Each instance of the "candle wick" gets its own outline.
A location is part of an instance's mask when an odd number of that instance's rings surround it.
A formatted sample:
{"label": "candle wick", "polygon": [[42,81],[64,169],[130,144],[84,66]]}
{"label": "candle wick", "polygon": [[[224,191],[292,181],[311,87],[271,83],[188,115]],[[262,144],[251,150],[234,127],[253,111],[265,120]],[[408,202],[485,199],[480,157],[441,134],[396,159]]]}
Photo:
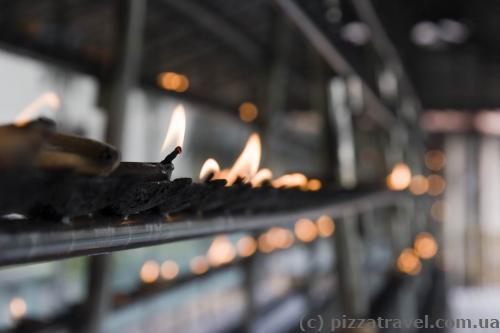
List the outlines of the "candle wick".
{"label": "candle wick", "polygon": [[172,163],[172,162],[178,155],[182,153],[182,148],[179,146],[177,146],[171,153],[166,156],[164,160],[159,163],[164,164],[168,164]]}

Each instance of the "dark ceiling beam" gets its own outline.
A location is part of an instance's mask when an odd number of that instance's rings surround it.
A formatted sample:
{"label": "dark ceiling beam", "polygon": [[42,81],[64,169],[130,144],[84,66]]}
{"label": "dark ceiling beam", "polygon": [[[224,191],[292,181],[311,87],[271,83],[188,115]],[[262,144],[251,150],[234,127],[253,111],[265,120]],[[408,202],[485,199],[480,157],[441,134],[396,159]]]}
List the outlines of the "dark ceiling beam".
{"label": "dark ceiling beam", "polygon": [[[335,46],[325,34],[321,31],[307,14],[292,0],[273,0],[290,20],[306,38],[330,67],[338,74],[346,76],[353,75],[361,77],[356,69],[349,63],[341,52]],[[366,99],[370,106],[367,110],[368,114],[377,124],[383,128],[389,129],[397,120],[394,115],[373,91],[365,81],[361,80],[363,85],[363,89]]]}
{"label": "dark ceiling beam", "polygon": [[200,2],[192,0],[162,0],[164,3],[173,8],[223,41],[238,53],[243,58],[253,64],[259,64],[262,57],[262,47],[254,40],[244,32],[212,9],[208,8]]}
{"label": "dark ceiling beam", "polygon": [[353,5],[357,13],[362,21],[369,26],[371,33],[371,40],[374,47],[390,70],[394,72],[398,79],[399,84],[403,86],[404,92],[416,103],[419,110],[421,109],[421,104],[418,96],[409,77],[404,68],[402,61],[396,48],[390,39],[384,28],[382,23],[373,5],[371,0],[353,0]]}
{"label": "dark ceiling beam", "polygon": [[97,77],[102,73],[103,69],[102,64],[89,59],[74,52],[65,52],[58,50],[53,50],[45,45],[29,40],[24,40],[17,36],[13,37],[4,35],[0,32],[0,49],[14,55],[36,60],[59,68],[60,69],[67,69]]}

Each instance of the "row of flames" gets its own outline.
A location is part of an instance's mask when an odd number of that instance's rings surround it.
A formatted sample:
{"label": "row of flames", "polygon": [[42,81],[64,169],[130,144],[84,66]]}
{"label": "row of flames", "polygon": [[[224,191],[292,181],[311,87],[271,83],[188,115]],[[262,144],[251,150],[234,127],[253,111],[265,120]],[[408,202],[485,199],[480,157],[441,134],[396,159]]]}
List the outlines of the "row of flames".
{"label": "row of flames", "polygon": [[[302,173],[285,174],[273,180],[273,172],[267,168],[259,169],[262,151],[260,137],[256,132],[249,137],[243,150],[231,168],[221,169],[218,162],[212,158],[208,158],[202,166],[199,176],[200,180],[215,179],[224,179],[229,187],[239,179],[253,187],[259,187],[267,182],[276,188],[299,188],[303,190],[318,191],[322,186],[321,181],[317,179],[309,179]],[[412,175],[410,168],[405,163],[397,163],[386,179],[387,187],[393,190],[403,190],[407,188],[415,195],[429,194],[435,196],[442,194],[445,188],[445,182],[443,177],[435,174],[427,177],[420,175]],[[178,146],[183,147],[186,128],[186,117],[183,105],[177,105],[171,117],[167,132],[160,151],[164,155]],[[14,122],[15,126],[23,126],[41,114],[44,109],[55,111],[60,108],[61,103],[59,98],[54,92],[48,92],[39,96],[21,112]],[[444,166],[445,158],[442,152],[435,150],[427,152],[425,160],[426,166],[433,171],[439,171]]]}
{"label": "row of flames", "polygon": [[[275,251],[287,249],[291,247],[297,242],[306,243],[310,243],[320,238],[327,238],[333,235],[335,231],[335,223],[333,219],[325,215],[320,217],[315,221],[303,218],[296,221],[293,230],[282,227],[273,227],[262,233],[256,238],[252,236],[248,235],[242,237],[234,244],[227,235],[218,235],[212,241],[207,251],[206,255],[200,255],[193,257],[190,261],[190,270],[193,274],[200,275],[205,273],[212,268],[215,268],[232,263],[237,257],[244,258],[250,257],[259,251],[264,254],[268,254]],[[180,268],[176,261],[172,260],[167,260],[160,264],[154,260],[147,260],[142,266],[139,274],[143,283],[152,283],[156,282],[161,278],[168,281],[173,280],[177,277],[180,272]]]}
{"label": "row of flames", "polygon": [[[260,187],[265,183],[269,183],[276,188],[299,188],[305,190],[316,191],[320,189],[322,185],[320,180],[316,179],[308,179],[303,173],[298,173],[286,174],[274,179],[272,171],[267,168],[259,168],[261,160],[262,148],[260,136],[256,133],[252,133],[249,137],[242,152],[236,160],[231,168],[221,169],[218,162],[212,158],[208,158],[204,163],[201,168],[199,176],[200,180],[205,181],[209,179],[221,179],[226,180],[227,186],[231,186],[239,179],[243,182],[249,184],[253,187]],[[165,139],[162,146],[161,153],[164,154],[178,146],[182,147],[184,140],[186,121],[185,111],[183,106],[179,104],[173,112]]]}
{"label": "row of flames", "polygon": [[[258,252],[266,254],[279,250],[285,250],[291,247],[297,242],[310,243],[318,239],[331,237],[335,231],[335,221],[328,216],[322,216],[315,221],[303,218],[298,220],[295,224],[293,230],[282,227],[273,227],[262,233],[257,238],[247,235],[242,237],[234,244],[227,235],[216,236],[212,241],[205,255],[199,255],[192,258],[189,264],[191,273],[201,275],[214,268],[229,264],[238,258],[247,258]],[[435,257],[438,251],[438,245],[435,239],[430,233],[422,232],[417,235],[412,248],[404,248],[397,258],[395,267],[402,273],[410,275],[416,275],[420,273],[422,267],[421,260],[429,260]],[[148,260],[141,266],[140,277],[143,283],[153,283],[158,281],[160,277],[167,281],[174,280],[180,272],[179,266],[175,260],[167,260],[160,264],[154,260]]]}
{"label": "row of flames", "polygon": [[415,275],[419,274],[422,268],[421,260],[429,260],[435,257],[438,251],[438,245],[435,239],[431,234],[426,232],[421,232],[423,233],[419,233],[415,239],[413,248],[407,248],[403,249],[397,259],[396,264],[397,269],[401,272],[410,275]]}
{"label": "row of flames", "polygon": [[[218,162],[212,158],[208,158],[202,166],[199,176],[201,180],[214,179],[223,179],[227,181],[227,186],[230,186],[240,179],[254,187],[259,187],[266,183],[270,183],[273,187],[280,188],[299,188],[303,190],[318,191],[322,186],[321,181],[317,179],[308,179],[303,173],[298,173],[286,174],[273,180],[273,174],[271,170],[267,168],[259,169],[262,151],[260,138],[257,133],[253,133],[249,137],[243,150],[231,168],[221,169]],[[164,155],[178,146],[183,148],[186,126],[186,113],[183,105],[178,105],[172,114],[166,135],[160,150],[160,154]],[[24,126],[48,109],[54,112],[60,108],[61,102],[57,94],[50,92],[46,92],[38,97],[23,110],[14,121],[15,125],[20,127]]]}
{"label": "row of flames", "polygon": [[[227,236],[221,235],[214,239],[206,256],[195,257],[191,262],[191,270],[196,274],[202,274],[210,268],[227,264],[235,259],[237,253],[242,257],[252,256],[258,249],[264,253],[269,253],[277,249],[286,249],[293,245],[295,238],[305,243],[314,241],[318,237],[328,237],[335,232],[335,224],[331,218],[323,215],[316,222],[306,219],[301,219],[296,222],[294,232],[282,227],[273,227],[255,239],[249,235],[239,239],[235,249]],[[301,173],[286,174],[273,180],[272,170],[265,168],[259,169],[262,149],[259,134],[253,133],[249,137],[243,150],[231,168],[221,169],[217,161],[212,158],[207,159],[201,169],[199,177],[201,180],[214,179],[225,179],[229,187],[239,179],[257,188],[266,182],[277,188],[297,187],[302,189],[315,191],[321,189],[321,182],[316,179],[309,179]],[[388,187],[393,190],[403,190],[407,188],[416,195],[428,194],[436,196],[442,194],[445,188],[444,177],[435,174],[427,177],[420,175],[412,175],[410,168],[405,163],[398,163],[393,169],[386,179]],[[421,269],[420,259],[431,259],[436,255],[438,248],[437,243],[430,233],[421,233],[416,238],[413,248],[404,249],[397,259],[396,266],[402,272],[412,275],[418,274]],[[185,107],[178,105],[172,114],[166,136],[161,148],[162,155],[178,146],[183,147],[186,125]],[[17,126],[24,126],[33,119],[41,115],[43,109],[59,110],[61,103],[59,97],[50,91],[41,95],[23,110],[13,123]],[[180,270],[175,261],[166,261],[161,266],[152,261],[146,261],[141,270],[141,277],[144,282],[154,282],[161,275],[167,280],[175,278]],[[434,150],[427,153],[424,163],[431,171],[440,171],[446,161],[442,152]],[[25,306],[18,300],[14,300],[10,306],[16,316],[26,311]]]}

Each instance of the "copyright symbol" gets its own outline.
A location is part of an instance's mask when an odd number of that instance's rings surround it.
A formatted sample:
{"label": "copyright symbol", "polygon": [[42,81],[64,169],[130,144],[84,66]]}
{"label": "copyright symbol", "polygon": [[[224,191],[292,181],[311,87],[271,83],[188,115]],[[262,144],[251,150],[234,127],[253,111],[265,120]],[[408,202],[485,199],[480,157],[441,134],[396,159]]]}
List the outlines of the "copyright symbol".
{"label": "copyright symbol", "polygon": [[318,315],[314,316],[303,316],[300,321],[300,328],[302,332],[311,331],[316,331],[318,332],[322,330],[323,326],[323,319],[321,315]]}

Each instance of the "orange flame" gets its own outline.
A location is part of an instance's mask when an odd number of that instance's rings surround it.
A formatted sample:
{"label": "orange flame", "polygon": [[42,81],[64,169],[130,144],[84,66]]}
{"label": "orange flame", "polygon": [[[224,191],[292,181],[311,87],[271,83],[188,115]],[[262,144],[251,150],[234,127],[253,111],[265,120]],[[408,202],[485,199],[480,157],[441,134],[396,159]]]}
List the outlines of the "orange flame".
{"label": "orange flame", "polygon": [[220,172],[220,167],[216,160],[212,159],[214,158],[208,158],[204,163],[201,169],[199,176],[200,180],[205,180],[209,175],[213,174],[215,178]]}
{"label": "orange flame", "polygon": [[421,270],[421,263],[419,258],[413,249],[405,248],[401,253],[397,259],[396,264],[399,271],[405,273],[409,275],[417,275]]}
{"label": "orange flame", "polygon": [[244,149],[241,154],[238,158],[229,172],[227,176],[227,181],[228,185],[232,185],[238,177],[242,178],[247,182],[251,180],[253,176],[257,173],[259,167],[261,155],[261,141],[259,136],[257,133],[253,133],[248,139]]}
{"label": "orange flame", "polygon": [[280,177],[272,181],[272,186],[276,188],[290,188],[295,187],[306,188],[307,186],[308,180],[306,176],[300,173],[294,173],[292,174],[287,174]]}
{"label": "orange flame", "polygon": [[294,242],[294,238],[293,233],[289,230],[285,228],[279,227],[274,227],[269,229],[266,234],[267,240],[271,246],[275,249],[286,249],[292,246]]}
{"label": "orange flame", "polygon": [[430,259],[434,257],[437,253],[438,249],[438,244],[434,238],[431,234],[426,232],[421,232],[416,238],[414,244],[414,248],[416,253],[420,258],[425,259]]}
{"label": "orange flame", "polygon": [[248,257],[254,254],[257,248],[257,244],[255,239],[251,236],[244,236],[244,237],[238,240],[237,245],[236,244],[238,254],[242,257]]}
{"label": "orange flame", "polygon": [[182,104],[179,104],[175,109],[171,117],[170,122],[167,133],[165,139],[161,148],[161,153],[162,155],[173,149],[178,146],[182,148],[184,140],[186,124],[185,110]]}
{"label": "orange flame", "polygon": [[40,115],[43,108],[49,108],[55,111],[59,109],[61,104],[59,98],[56,93],[50,92],[46,92],[37,98],[27,106],[24,109],[15,120],[14,124],[19,127],[25,126],[29,122]]}
{"label": "orange flame", "polygon": [[27,312],[27,304],[25,300],[23,298],[19,297],[15,297],[10,301],[9,305],[10,313],[13,319],[17,320],[25,316]]}
{"label": "orange flame", "polygon": [[394,167],[389,175],[387,176],[386,181],[388,188],[395,191],[401,191],[405,189],[410,185],[412,178],[411,169],[404,163],[397,163]]}
{"label": "orange flame", "polygon": [[227,180],[228,175],[230,171],[230,169],[226,168],[224,169],[222,169],[215,178],[218,179],[223,179]]}
{"label": "orange flame", "polygon": [[296,223],[294,227],[294,229],[296,236],[300,241],[308,243],[313,241],[317,238],[318,234],[318,229],[316,225],[311,220],[303,218],[300,218]]}
{"label": "orange flame", "polygon": [[229,263],[235,259],[236,253],[235,248],[227,236],[223,235],[215,237],[210,246],[207,253],[207,257],[208,261],[211,266],[216,267]]}
{"label": "orange flame", "polygon": [[272,181],[273,174],[271,170],[267,168],[259,169],[261,154],[261,141],[258,133],[252,133],[248,139],[243,150],[231,169],[221,169],[216,160],[210,158],[205,161],[200,171],[199,176],[200,180],[206,180],[209,175],[213,175],[212,179],[223,179],[227,181],[226,186],[231,186],[240,177],[245,183],[250,183],[252,187],[261,187],[265,181],[270,181],[272,186],[276,188],[300,188],[301,190],[318,191],[322,186],[320,179],[308,179],[303,173],[298,173],[286,174]]}
{"label": "orange flame", "polygon": [[271,170],[267,168],[264,168],[259,170],[251,180],[251,185],[254,187],[260,187],[265,181],[269,181],[273,178],[273,174]]}

